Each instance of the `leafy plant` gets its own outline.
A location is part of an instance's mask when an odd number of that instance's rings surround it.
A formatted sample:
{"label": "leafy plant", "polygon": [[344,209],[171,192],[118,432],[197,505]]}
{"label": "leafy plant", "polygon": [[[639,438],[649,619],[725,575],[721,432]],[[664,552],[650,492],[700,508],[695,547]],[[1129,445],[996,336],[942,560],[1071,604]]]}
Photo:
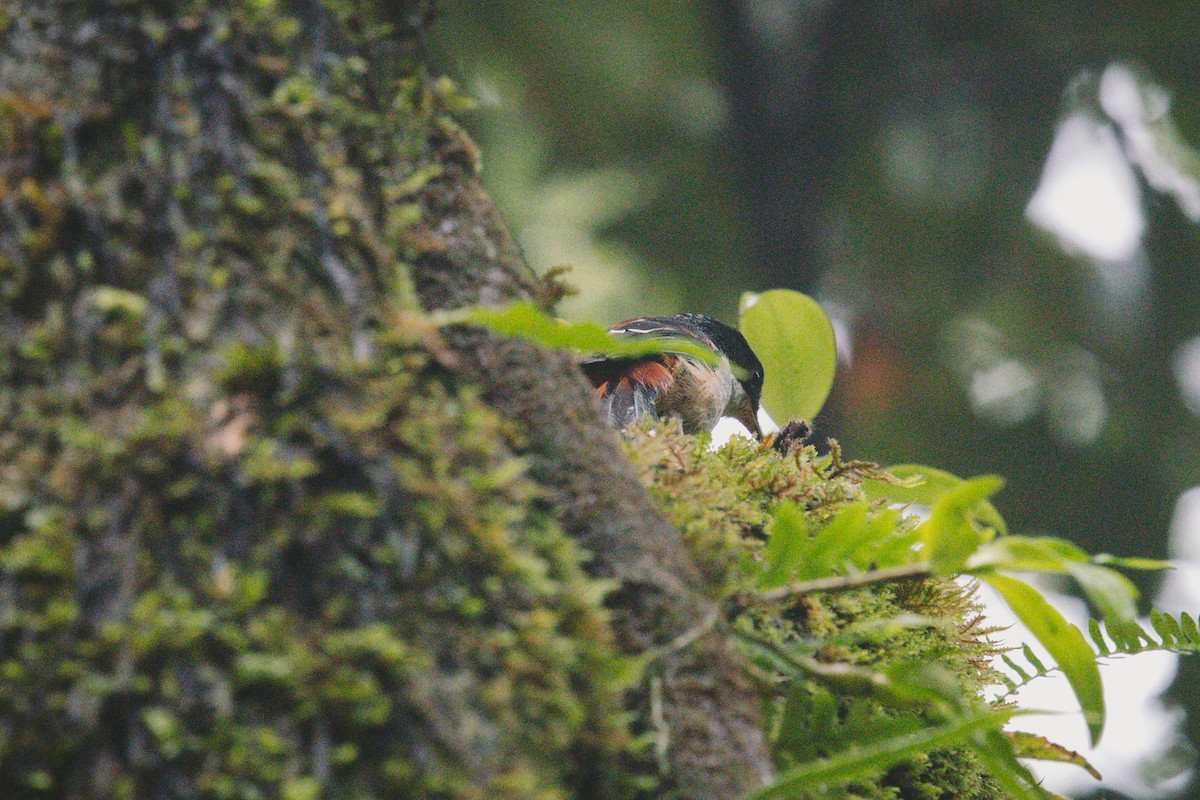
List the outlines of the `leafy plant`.
{"label": "leafy plant", "polygon": [[[974,759],[998,787],[976,796],[1048,797],[1019,758],[1049,759],[1096,771],[1078,754],[1035,736],[1002,730],[1016,713],[1010,698],[1018,686],[1054,671],[1062,671],[1080,704],[1093,745],[1103,732],[1105,713],[1098,659],[1149,650],[1200,651],[1200,631],[1192,617],[1152,614],[1150,631],[1136,621],[1137,589],[1118,569],[1163,569],[1164,561],[1088,554],[1065,540],[1013,535],[992,500],[1004,481],[995,475],[964,479],[934,468],[906,463],[884,470],[870,463],[842,461],[836,442],[821,456],[811,446],[796,448],[792,474],[776,476],[770,440],[761,447],[734,443],[725,446],[726,467],[747,483],[770,487],[761,525],[743,508],[740,534],[724,540],[709,531],[730,516],[694,507],[728,509],[747,503],[718,478],[679,477],[663,500],[676,503],[677,524],[694,533],[711,571],[719,573],[724,562],[707,554],[715,543],[732,541],[744,550],[738,577],[716,581],[730,599],[736,633],[766,680],[771,737],[782,774],[752,798],[802,797],[832,787],[862,786],[876,775],[951,748]],[[793,291],[773,291],[744,297],[740,326],[765,366],[764,408],[776,419],[810,418],[820,410],[832,382],[836,353],[831,326],[814,300]],[[939,627],[938,613],[961,618],[970,605],[969,591],[950,580],[962,576],[983,582],[997,591],[1055,663],[1046,667],[1030,647],[1000,656],[1018,680],[983,665],[969,681],[937,659],[937,643],[916,658],[888,657],[888,647]],[[465,322],[574,352],[634,356],[665,350],[684,351],[683,342],[612,338],[599,325],[562,323],[525,304],[496,309],[473,309],[441,322]],[[1099,615],[1090,625],[1091,640],[1062,616],[1027,577],[1031,572],[1073,579]],[[682,464],[700,457],[694,450],[649,458],[651,483],[664,481],[664,463]],[[931,591],[923,612],[906,612],[886,598]],[[985,629],[963,634],[966,650],[989,656]],[[1010,691],[988,704],[978,692],[984,680],[1007,684]],[[662,432],[628,447],[676,447]],[[743,535],[757,528],[766,538],[757,544]],[[843,621],[831,627],[820,622],[830,613]]]}
{"label": "leafy plant", "polygon": [[[1081,706],[1093,745],[1102,734],[1105,710],[1097,659],[1111,652],[1096,621],[1092,622],[1093,650],[1080,630],[1066,621],[1039,590],[1013,573],[1050,573],[1073,578],[1102,617],[1115,645],[1130,653],[1146,649],[1194,650],[1199,632],[1190,617],[1175,618],[1154,614],[1155,639],[1135,622],[1137,591],[1131,582],[1113,568],[1158,569],[1170,566],[1160,561],[1089,555],[1067,541],[1011,535],[991,499],[1004,483],[993,475],[964,480],[943,471],[918,465],[898,465],[863,482],[863,497],[821,520],[794,503],[781,502],[774,511],[755,596],[744,602],[773,605],[819,593],[849,591],[872,585],[967,575],[987,583],[1005,600],[1067,678]],[[1045,796],[1016,757],[1062,760],[1096,772],[1080,755],[1038,737],[1001,731],[1012,714],[1006,695],[989,708],[962,703],[951,712],[929,692],[929,675],[909,675],[901,691],[893,675],[854,674],[857,687],[865,687],[883,708],[899,708],[919,696],[942,709],[914,728],[911,723],[894,730],[878,725],[851,739],[841,753],[808,759],[784,773],[776,784],[755,798],[794,796],[799,787],[843,785],[864,778],[903,757],[909,750],[956,744],[971,749],[1010,796]],[[792,680],[844,680],[851,673],[825,665],[814,671],[804,651],[811,646],[794,643],[773,646],[794,651],[785,660]],[[1034,667],[1032,676],[1006,654],[1003,660],[1029,679],[1049,672],[1027,645],[1022,652]],[[781,389],[801,394],[808,389],[793,376],[811,374],[803,363],[781,372],[793,385]],[[786,703],[780,730],[808,723],[788,716]],[[790,327],[776,319],[776,335],[785,338]],[[779,347],[765,352],[801,353],[801,348]],[[925,514],[922,520],[902,512],[920,508]],[[825,366],[820,355],[814,357],[818,373]]]}
{"label": "leafy plant", "polygon": [[[964,480],[943,471],[917,465],[901,465],[864,484],[864,497],[814,528],[801,508],[784,502],[776,509],[759,584],[762,602],[777,602],[785,596],[851,588],[872,583],[940,576],[970,575],[992,586],[1063,671],[1082,708],[1093,745],[1098,741],[1104,726],[1104,706],[1097,656],[1110,652],[1094,620],[1091,632],[1098,651],[1093,651],[1081,631],[1062,616],[1035,587],[1011,573],[1048,573],[1072,577],[1105,621],[1114,643],[1132,653],[1148,647],[1183,650],[1195,647],[1197,629],[1189,617],[1154,616],[1157,641],[1135,623],[1137,591],[1130,581],[1111,567],[1158,569],[1170,566],[1158,561],[1089,555],[1074,545],[1059,539],[1012,536],[990,499],[1004,484],[993,475]],[[774,414],[785,408],[796,416],[812,417],[823,402],[831,382],[835,354],[830,326],[815,301],[796,292],[775,291],[743,297],[742,329],[765,362],[770,391],[764,390],[764,405]],[[923,506],[928,516],[915,526],[902,524],[899,508]]]}

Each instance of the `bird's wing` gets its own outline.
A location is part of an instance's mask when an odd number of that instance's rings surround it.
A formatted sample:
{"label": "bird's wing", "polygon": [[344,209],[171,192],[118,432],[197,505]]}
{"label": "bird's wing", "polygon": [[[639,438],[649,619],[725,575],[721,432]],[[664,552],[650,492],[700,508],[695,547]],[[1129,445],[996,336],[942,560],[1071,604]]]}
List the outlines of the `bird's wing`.
{"label": "bird's wing", "polygon": [[580,365],[594,386],[611,423],[618,428],[623,428],[637,420],[646,417],[657,418],[656,399],[672,382],[676,356],[664,353],[637,359],[604,359],[585,362]]}
{"label": "bird's wing", "polygon": [[651,336],[661,339],[666,351],[670,351],[671,340],[685,341],[701,345],[715,351],[719,349],[700,321],[706,318],[693,314],[678,314],[667,317],[648,317],[636,318],[617,323],[610,327],[610,333],[617,336],[628,335],[639,337]]}

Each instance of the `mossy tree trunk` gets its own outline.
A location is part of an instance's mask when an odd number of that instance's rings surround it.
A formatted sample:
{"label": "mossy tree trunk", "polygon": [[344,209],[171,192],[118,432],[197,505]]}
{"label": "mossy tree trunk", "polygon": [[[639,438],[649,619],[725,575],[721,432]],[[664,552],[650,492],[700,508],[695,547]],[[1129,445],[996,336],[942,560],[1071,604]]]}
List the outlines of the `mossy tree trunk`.
{"label": "mossy tree trunk", "polygon": [[[732,798],[770,777],[755,699],[694,565],[633,474],[570,358],[470,329],[435,330],[422,311],[546,297],[476,180],[478,153],[449,117],[460,101],[452,87],[427,73],[421,40],[432,11],[425,2],[235,0],[224,3],[11,0],[0,11],[0,729],[0,786],[45,797],[622,797],[674,790],[687,797]],[[662,765],[653,764],[631,737],[653,727]]]}

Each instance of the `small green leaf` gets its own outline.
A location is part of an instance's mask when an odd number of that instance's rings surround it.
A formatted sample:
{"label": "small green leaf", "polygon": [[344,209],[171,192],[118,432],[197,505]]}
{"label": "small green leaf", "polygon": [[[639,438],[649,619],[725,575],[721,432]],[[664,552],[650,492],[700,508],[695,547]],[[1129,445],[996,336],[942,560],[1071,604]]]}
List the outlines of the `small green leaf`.
{"label": "small green leaf", "polygon": [[818,578],[834,574],[846,574],[853,571],[867,572],[910,564],[914,561],[918,535],[916,531],[899,529],[900,513],[894,509],[871,510],[866,502],[858,502],[843,509],[813,540],[813,552],[799,575],[800,579]]}
{"label": "small green leaf", "polygon": [[105,313],[114,313],[136,319],[140,319],[144,316],[147,309],[147,301],[145,297],[136,293],[110,286],[98,286],[91,292],[91,299],[96,308]]}
{"label": "small green leaf", "polygon": [[844,573],[854,551],[873,535],[871,527],[867,525],[868,506],[862,502],[852,504],[841,510],[822,527],[814,537],[802,563],[796,568],[795,579],[806,580]]}
{"label": "small green leaf", "polygon": [[1101,656],[1110,655],[1112,651],[1109,646],[1108,642],[1105,638],[1098,620],[1091,618],[1088,621],[1089,634],[1096,647],[1097,653]]}
{"label": "small green leaf", "polygon": [[142,718],[147,727],[153,735],[162,754],[171,760],[181,753],[184,743],[184,728],[179,719],[167,709],[160,706],[154,706],[143,710]]}
{"label": "small green leaf", "polygon": [[782,424],[795,419],[811,420],[820,410],[831,389],[837,362],[836,343],[832,326],[816,301],[804,294],[790,290],[773,290],[760,294],[745,293],[741,300],[739,328],[764,366],[765,379],[761,403],[770,416]]}
{"label": "small green leaf", "polygon": [[1019,619],[1050,654],[1062,670],[1081,706],[1093,746],[1098,741],[1103,729],[1105,711],[1101,680],[1095,655],[1079,629],[1070,623],[1036,590],[1022,581],[1005,575],[986,573],[978,576],[997,591]]}
{"label": "small green leaf", "polygon": [[1155,609],[1151,609],[1150,616],[1151,625],[1160,636],[1165,646],[1171,646],[1184,639],[1182,630],[1178,622],[1169,614],[1165,614]]}
{"label": "small green leaf", "polygon": [[768,537],[765,554],[766,569],[759,580],[759,588],[770,589],[782,586],[795,579],[795,573],[807,548],[810,533],[802,510],[792,502],[781,502],[775,510],[773,519],[768,528]]}
{"label": "small green leaf", "polygon": [[[897,482],[870,480],[864,481],[864,488],[869,497],[886,499],[894,503],[922,505],[932,507],[941,496],[962,485],[965,480],[950,473],[930,466],[915,464],[901,464],[886,468],[886,472],[901,480]],[[982,524],[992,528],[999,534],[1007,535],[1007,527],[1003,518],[991,503],[985,499],[978,504],[974,512]]]}
{"label": "small green leaf", "polygon": [[924,465],[914,464],[900,464],[886,468],[886,472],[898,479],[898,482],[871,480],[865,481],[864,486],[872,496],[880,497],[898,503],[931,506],[940,496],[962,484],[963,479],[946,471]]}
{"label": "small green leaf", "polygon": [[803,511],[793,503],[781,503],[775,510],[773,519],[769,525],[764,570],[759,580],[759,589],[771,590],[789,583],[807,581],[900,566],[913,563],[916,531],[898,530],[900,515],[895,509],[871,509],[868,503],[860,501],[848,505],[816,529],[805,520]]}
{"label": "small green leaf", "polygon": [[1136,557],[1120,557],[1107,554],[1097,554],[1091,560],[1097,564],[1117,566],[1127,569],[1144,570],[1163,570],[1174,569],[1175,565],[1170,561]]}
{"label": "small green leaf", "polygon": [[1012,744],[1016,757],[1074,764],[1082,768],[1097,780],[1102,780],[1102,776],[1096,768],[1077,752],[1055,743],[1039,735],[1020,731],[1005,732]]}
{"label": "small green leaf", "polygon": [[372,518],[380,514],[380,504],[376,498],[365,492],[343,491],[345,492],[331,492],[325,495],[321,499],[322,504],[330,511],[348,516],[362,518]]}
{"label": "small green leaf", "polygon": [[[804,762],[819,757],[823,746],[828,747],[828,742],[838,731],[838,700],[830,691],[818,686],[809,686],[802,682],[793,682],[779,713],[778,729],[773,738],[772,747],[775,754],[786,753],[797,761]],[[814,736],[815,731],[823,732],[824,736]]]}
{"label": "small green leaf", "polygon": [[321,784],[316,778],[309,776],[288,778],[281,787],[280,795],[283,800],[318,800],[322,792]]}
{"label": "small green leaf", "polygon": [[1006,665],[1016,673],[1022,682],[1027,682],[1031,677],[1016,661],[1006,654],[1001,654],[1001,658]]}
{"label": "small green leaf", "polygon": [[1049,798],[1064,799],[1050,793],[1038,785],[1035,778],[1026,766],[1019,762],[1012,743],[1002,730],[990,729],[978,734],[967,743],[987,770],[1000,785],[1006,796],[1016,800],[1045,800]]}
{"label": "small green leaf", "polygon": [[1065,573],[1070,563],[1086,563],[1091,559],[1088,554],[1071,543],[1063,540],[1046,537],[1027,537],[1016,535],[996,538],[982,546],[967,564],[970,569],[991,568],[1015,571],[1031,571]]}
{"label": "small green leaf", "polygon": [[1186,612],[1181,612],[1179,616],[1179,620],[1181,628],[1184,634],[1189,641],[1200,641],[1200,631],[1193,617]]}
{"label": "small green leaf", "polygon": [[1142,652],[1148,648],[1158,649],[1162,646],[1154,637],[1140,626],[1135,620],[1110,617],[1104,621],[1105,629],[1118,651],[1132,654]]}
{"label": "small green leaf", "polygon": [[931,569],[937,574],[950,575],[961,571],[969,559],[985,541],[985,534],[974,525],[974,509],[1003,486],[1003,480],[993,476],[983,476],[962,482],[939,496],[932,506],[930,516],[917,529],[924,546],[923,556],[929,561]]}
{"label": "small green leaf", "polygon": [[1022,653],[1029,663],[1039,674],[1045,674],[1047,669],[1036,654],[1034,650],[1027,644],[1022,644]]}

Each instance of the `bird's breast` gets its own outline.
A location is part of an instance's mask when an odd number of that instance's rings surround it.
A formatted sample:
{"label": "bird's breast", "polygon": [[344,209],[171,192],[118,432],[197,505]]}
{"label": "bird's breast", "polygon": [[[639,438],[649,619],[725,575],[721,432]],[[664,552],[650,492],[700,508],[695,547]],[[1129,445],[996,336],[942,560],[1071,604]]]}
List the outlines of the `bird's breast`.
{"label": "bird's breast", "polygon": [[684,431],[690,433],[711,431],[726,408],[731,398],[733,377],[727,366],[723,365],[717,369],[686,357],[679,357],[672,383],[660,396],[656,405],[659,416],[677,415],[682,421]]}

